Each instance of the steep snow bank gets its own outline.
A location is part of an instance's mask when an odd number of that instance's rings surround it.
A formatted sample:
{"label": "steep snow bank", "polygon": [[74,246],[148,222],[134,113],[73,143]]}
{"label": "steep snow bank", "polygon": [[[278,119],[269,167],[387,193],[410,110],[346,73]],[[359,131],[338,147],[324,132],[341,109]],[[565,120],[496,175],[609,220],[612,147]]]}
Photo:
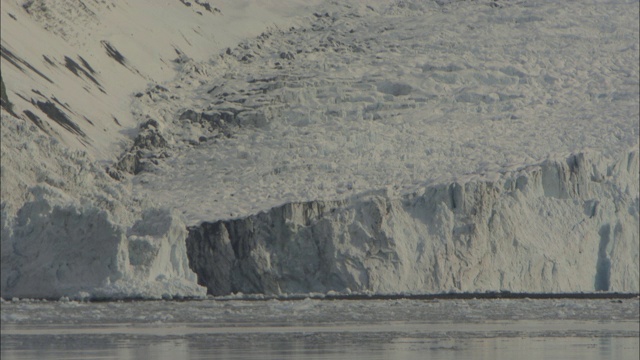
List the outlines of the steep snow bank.
{"label": "steep snow bank", "polygon": [[472,178],[429,187],[408,196],[397,198],[379,192],[344,201],[292,203],[246,218],[206,223],[190,228],[187,244],[191,266],[211,294],[220,295],[236,292],[276,294],[293,292],[368,291],[379,293],[504,290],[534,292],[570,292],[603,291],[637,292],[639,288],[639,192],[637,176],[639,170],[638,151],[634,150],[613,159],[590,153],[579,153],[563,159],[552,159],[492,178]]}
{"label": "steep snow bank", "polygon": [[[244,38],[258,35],[267,28],[277,24],[285,27],[295,20],[295,15],[320,1],[239,1],[225,0],[196,2],[192,1],[122,0],[87,1],[75,0],[1,0],[1,58],[3,78],[9,98],[15,106],[15,112],[24,119],[38,124],[42,130],[64,142],[69,148],[85,150],[97,159],[112,160],[122,151],[121,144],[128,141],[131,132],[141,120],[132,114],[129,106],[133,95],[146,88],[172,79],[183,70],[186,61],[206,61],[228,46],[232,46]],[[38,107],[38,102],[48,105]]]}

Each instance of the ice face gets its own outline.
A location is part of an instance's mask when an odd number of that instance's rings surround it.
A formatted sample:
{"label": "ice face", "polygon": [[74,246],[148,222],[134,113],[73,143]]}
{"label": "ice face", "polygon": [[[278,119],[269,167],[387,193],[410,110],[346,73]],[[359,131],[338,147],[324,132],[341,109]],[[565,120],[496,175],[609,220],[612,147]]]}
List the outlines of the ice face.
{"label": "ice face", "polygon": [[[272,294],[338,291],[343,292],[397,293],[478,292],[502,290],[517,292],[580,292],[601,291],[638,292],[638,228],[637,187],[633,180],[638,172],[638,151],[633,151],[612,164],[580,153],[565,160],[548,161],[491,180],[482,178],[429,187],[401,198],[394,198],[385,193],[372,194],[343,201],[316,201],[287,204],[253,216],[202,224],[190,228],[187,244],[191,267],[211,294],[222,295],[238,292]],[[606,180],[596,175],[605,173],[604,168],[609,175]],[[628,209],[620,214],[616,209]]]}

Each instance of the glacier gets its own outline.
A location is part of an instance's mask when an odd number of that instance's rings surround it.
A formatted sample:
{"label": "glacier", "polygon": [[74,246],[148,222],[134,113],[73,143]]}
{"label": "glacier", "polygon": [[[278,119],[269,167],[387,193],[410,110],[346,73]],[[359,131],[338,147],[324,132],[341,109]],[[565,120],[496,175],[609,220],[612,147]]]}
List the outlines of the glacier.
{"label": "glacier", "polygon": [[555,2],[384,0],[330,2],[293,0],[198,3],[189,6],[177,0],[158,7],[154,0],[84,2],[76,0],[2,1],[2,120],[0,297],[55,299],[194,298],[235,294],[348,293],[378,294],[507,291],[516,292],[639,292],[639,148],[638,2],[618,0],[563,5]]}
{"label": "glacier", "polygon": [[413,293],[508,291],[517,292],[591,292],[596,291],[639,292],[639,264],[638,150],[633,150],[614,159],[603,159],[596,154],[581,153],[504,174],[494,179],[479,178],[427,187],[418,192],[397,198],[382,192],[375,192],[340,201],[314,201],[288,204],[245,218],[204,223],[189,228],[187,244],[191,267],[211,294],[246,293],[275,294],[320,292]]}

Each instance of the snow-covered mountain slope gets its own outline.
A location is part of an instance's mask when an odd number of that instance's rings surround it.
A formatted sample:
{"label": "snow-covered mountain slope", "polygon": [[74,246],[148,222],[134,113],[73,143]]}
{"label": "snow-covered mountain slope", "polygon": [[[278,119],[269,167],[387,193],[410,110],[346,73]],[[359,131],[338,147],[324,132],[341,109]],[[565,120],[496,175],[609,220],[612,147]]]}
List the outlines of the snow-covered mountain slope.
{"label": "snow-covered mountain slope", "polygon": [[63,140],[68,147],[87,151],[98,159],[112,160],[122,152],[122,143],[128,141],[140,120],[134,117],[129,107],[133,94],[143,91],[151,84],[158,84],[174,78],[186,60],[206,61],[221,50],[236,43],[245,37],[256,36],[269,26],[288,24],[290,15],[313,3],[295,0],[257,2],[220,0],[213,4],[208,1],[155,0],[95,1],[71,0],[2,0],[1,22],[2,58],[3,79],[17,114],[32,121],[48,133]]}
{"label": "snow-covered mountain slope", "polygon": [[499,290],[528,291],[638,291],[638,242],[639,32],[638,1],[555,2],[551,1],[344,1],[340,2],[264,1],[65,1],[2,1],[2,78],[17,118],[2,112],[2,296],[196,296],[203,292],[186,266],[187,262],[210,293],[247,292],[338,291],[419,292]]}

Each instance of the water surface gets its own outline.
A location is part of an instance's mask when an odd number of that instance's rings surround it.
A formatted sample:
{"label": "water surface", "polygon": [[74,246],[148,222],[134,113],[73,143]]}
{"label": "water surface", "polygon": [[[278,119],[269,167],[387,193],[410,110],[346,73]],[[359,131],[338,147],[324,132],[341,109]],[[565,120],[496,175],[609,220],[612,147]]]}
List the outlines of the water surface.
{"label": "water surface", "polygon": [[579,359],[636,359],[639,352],[639,299],[630,299],[565,299],[543,300],[518,299],[418,300],[381,300],[221,301],[213,300],[178,302],[169,301],[88,303],[70,302],[2,302],[2,359],[266,359],[517,359],[522,360],[548,358]]}

